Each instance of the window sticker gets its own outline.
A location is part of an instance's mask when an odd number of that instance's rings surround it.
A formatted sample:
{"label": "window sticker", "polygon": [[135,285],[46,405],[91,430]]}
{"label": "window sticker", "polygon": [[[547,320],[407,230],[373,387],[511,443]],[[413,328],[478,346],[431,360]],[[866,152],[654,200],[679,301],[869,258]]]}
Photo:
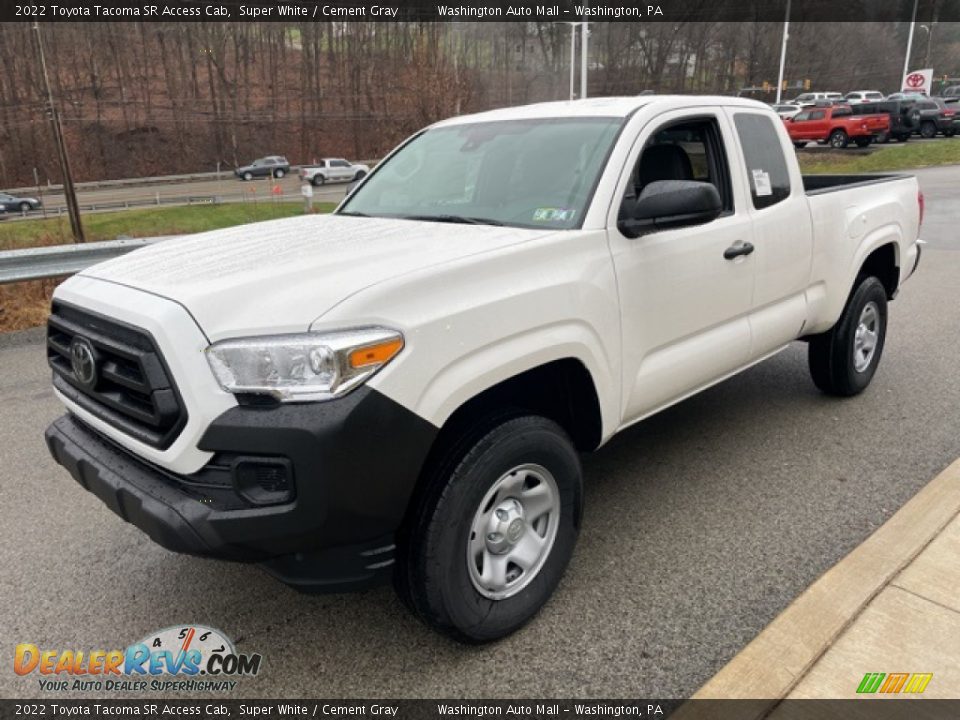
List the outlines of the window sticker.
{"label": "window sticker", "polygon": [[770,177],[768,173],[761,169],[753,169],[752,173],[754,184],[755,193],[759,197],[772,195],[772,187]]}
{"label": "window sticker", "polygon": [[533,221],[538,222],[566,222],[572,220],[576,212],[574,208],[536,208],[533,213]]}

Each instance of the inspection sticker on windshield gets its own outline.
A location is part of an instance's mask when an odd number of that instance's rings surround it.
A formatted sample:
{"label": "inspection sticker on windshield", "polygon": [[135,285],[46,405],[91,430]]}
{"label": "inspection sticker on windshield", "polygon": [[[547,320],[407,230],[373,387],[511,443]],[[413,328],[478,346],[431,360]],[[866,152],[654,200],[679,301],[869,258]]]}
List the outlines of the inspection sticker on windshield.
{"label": "inspection sticker on windshield", "polygon": [[575,214],[576,210],[571,208],[536,208],[533,214],[533,221],[540,222],[563,222],[572,220]]}
{"label": "inspection sticker on windshield", "polygon": [[769,175],[768,173],[761,169],[753,169],[752,173],[756,195],[759,197],[772,195],[772,188]]}

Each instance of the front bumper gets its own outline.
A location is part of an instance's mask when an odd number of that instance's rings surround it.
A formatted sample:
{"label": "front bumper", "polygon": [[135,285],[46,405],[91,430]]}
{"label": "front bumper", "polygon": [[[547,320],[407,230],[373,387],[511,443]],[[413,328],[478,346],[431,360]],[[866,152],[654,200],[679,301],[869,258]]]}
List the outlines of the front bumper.
{"label": "front bumper", "polygon": [[[51,455],[86,489],[101,499],[114,513],[145,532],[155,542],[175,552],[239,561],[258,562],[284,582],[306,591],[339,591],[373,584],[392,573],[394,535],[402,521],[421,468],[437,428],[371,388],[361,388],[336,401],[262,408],[239,406],[222,414],[205,432],[199,446],[215,454],[209,465],[193,475],[177,475],[145,462],[70,415],[59,418],[45,432]],[[292,469],[295,497],[281,505],[255,506],[243,498],[230,483],[230,457],[284,458]]]}

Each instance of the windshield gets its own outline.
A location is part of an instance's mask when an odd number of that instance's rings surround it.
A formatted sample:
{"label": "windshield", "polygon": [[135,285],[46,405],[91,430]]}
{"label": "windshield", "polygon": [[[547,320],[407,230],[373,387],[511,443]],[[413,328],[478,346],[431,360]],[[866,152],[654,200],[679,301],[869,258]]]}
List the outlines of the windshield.
{"label": "windshield", "polygon": [[531,120],[513,120],[468,124],[430,129],[413,139],[386,162],[348,199],[339,214],[527,227],[571,228],[579,226],[609,152],[625,119],[621,118],[556,118]]}

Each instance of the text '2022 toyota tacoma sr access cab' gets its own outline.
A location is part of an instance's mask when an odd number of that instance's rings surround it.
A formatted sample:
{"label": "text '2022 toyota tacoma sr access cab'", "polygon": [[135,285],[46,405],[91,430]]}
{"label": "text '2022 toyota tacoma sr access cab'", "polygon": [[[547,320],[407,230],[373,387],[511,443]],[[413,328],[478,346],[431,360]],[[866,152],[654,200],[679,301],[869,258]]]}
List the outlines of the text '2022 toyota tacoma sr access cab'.
{"label": "text '2022 toyota tacoma sr access cab'", "polygon": [[46,430],[50,452],[83,486],[165,548],[195,555],[257,562],[283,581],[304,590],[345,590],[392,578],[408,606],[434,627],[468,643],[492,640],[519,628],[549,599],[572,555],[581,521],[582,485],[579,452],[597,449],[620,430],[801,340],[807,341],[812,379],[823,392],[850,397],[869,385],[884,349],[888,304],[917,266],[923,203],[915,178],[904,176],[801,176],[787,131],[772,110],[754,101],[721,97],[640,96],[533,105],[450,119],[420,131],[396,149],[328,216],[311,215],[169,240],[84,270],[56,288],[48,330],[48,356],[56,392],[69,411]]}

